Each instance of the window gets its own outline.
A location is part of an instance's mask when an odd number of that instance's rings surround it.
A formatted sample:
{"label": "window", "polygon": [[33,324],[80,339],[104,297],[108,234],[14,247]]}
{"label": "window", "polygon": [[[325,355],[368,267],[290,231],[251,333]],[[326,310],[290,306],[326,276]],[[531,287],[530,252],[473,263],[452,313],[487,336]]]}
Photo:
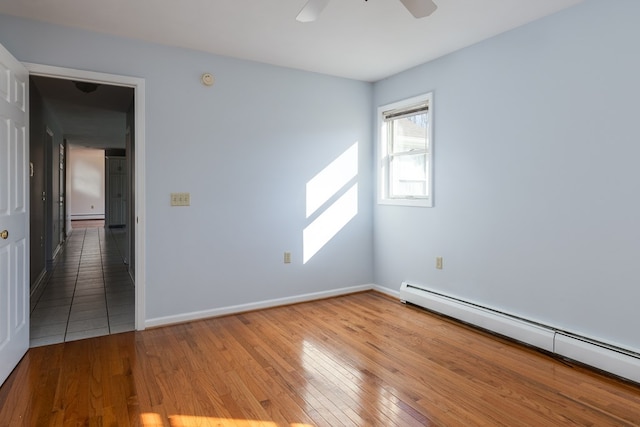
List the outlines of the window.
{"label": "window", "polygon": [[432,117],[433,105],[432,94],[430,93],[395,103],[383,106],[378,109],[379,146],[379,187],[378,202],[382,204],[388,204],[429,207],[433,206],[433,164]]}

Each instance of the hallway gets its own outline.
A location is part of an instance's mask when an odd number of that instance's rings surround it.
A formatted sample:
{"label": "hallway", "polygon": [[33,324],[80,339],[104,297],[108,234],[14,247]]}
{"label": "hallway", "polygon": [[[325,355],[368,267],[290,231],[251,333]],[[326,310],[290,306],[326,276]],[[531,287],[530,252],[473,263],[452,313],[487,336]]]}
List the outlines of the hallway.
{"label": "hallway", "polygon": [[106,229],[102,227],[84,227],[74,224],[72,233],[67,239],[63,252],[58,255],[56,264],[48,278],[41,294],[32,303],[30,334],[30,346],[35,347],[134,330],[135,296],[134,287],[121,253],[126,237],[126,229]]}

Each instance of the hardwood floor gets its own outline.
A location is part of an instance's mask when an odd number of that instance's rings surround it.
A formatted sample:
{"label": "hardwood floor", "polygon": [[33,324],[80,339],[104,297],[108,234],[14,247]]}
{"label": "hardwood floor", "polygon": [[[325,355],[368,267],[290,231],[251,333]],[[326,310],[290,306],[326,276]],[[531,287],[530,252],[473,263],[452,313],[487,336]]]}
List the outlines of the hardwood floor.
{"label": "hardwood floor", "polygon": [[242,426],[556,426],[640,426],[640,388],[489,335],[372,292],[370,292],[137,332],[131,332],[31,349],[0,390],[0,426]]}

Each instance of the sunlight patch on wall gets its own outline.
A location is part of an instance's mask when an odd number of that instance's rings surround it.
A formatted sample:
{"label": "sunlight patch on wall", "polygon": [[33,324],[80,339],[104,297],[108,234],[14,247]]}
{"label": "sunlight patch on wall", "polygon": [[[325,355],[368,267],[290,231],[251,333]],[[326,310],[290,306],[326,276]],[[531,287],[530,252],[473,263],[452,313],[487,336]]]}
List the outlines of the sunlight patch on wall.
{"label": "sunlight patch on wall", "polygon": [[348,149],[306,184],[306,214],[308,218],[322,210],[319,214],[303,231],[303,260],[305,264],[333,238],[337,235],[346,224],[358,214],[358,186],[357,182],[351,185],[338,199],[323,210],[322,209],[328,202],[351,184],[358,174],[358,141]]}
{"label": "sunlight patch on wall", "polygon": [[350,181],[357,176],[358,170],[358,145],[357,143],[352,146],[306,184],[306,214],[308,218]]}

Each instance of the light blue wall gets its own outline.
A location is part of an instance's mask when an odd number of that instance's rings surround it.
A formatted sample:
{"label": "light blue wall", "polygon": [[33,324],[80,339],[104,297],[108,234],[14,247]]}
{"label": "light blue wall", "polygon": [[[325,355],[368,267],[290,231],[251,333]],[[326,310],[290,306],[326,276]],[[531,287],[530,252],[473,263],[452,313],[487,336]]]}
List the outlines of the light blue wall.
{"label": "light blue wall", "polygon": [[[635,0],[588,0],[581,5],[384,80],[372,87],[368,84],[38,23],[0,15],[0,42],[23,61],[141,77],[146,79],[147,318],[152,319],[370,283],[397,289],[403,279],[423,283],[439,291],[631,349],[640,349],[638,302],[640,298],[640,184],[638,131],[640,58],[638,52],[640,3]],[[432,90],[435,97],[435,208],[409,208],[374,205],[372,182],[372,112],[377,106]],[[302,232],[310,221],[305,214],[305,183],[355,142],[359,141],[359,215],[307,265],[301,264]],[[191,208],[169,208],[169,192],[192,192]],[[205,70],[215,73],[218,82],[211,88],[202,87],[198,78]],[[293,251],[293,265],[282,264],[282,252]],[[444,270],[435,270],[435,256],[444,256]]]}
{"label": "light blue wall", "polygon": [[[0,15],[0,42],[21,61],[139,77],[146,79],[146,204],[147,268],[146,299],[147,319],[153,319],[371,283],[373,275],[372,259],[371,94],[371,84],[282,68],[71,29]],[[309,221],[305,212],[305,184],[355,142],[359,142],[359,214],[307,264],[302,265],[302,234]],[[168,205],[170,192],[191,192],[191,207],[172,208]],[[202,72],[213,72],[217,83],[209,89],[199,82]],[[293,264],[283,265],[283,251],[292,251]]]}
{"label": "light blue wall", "polygon": [[[589,0],[585,3],[380,82],[374,85],[374,107],[429,91],[434,91],[435,113],[435,208],[374,207],[375,282],[396,289],[403,280],[414,281],[448,294],[631,349],[640,350],[640,166],[639,124],[640,120],[640,3],[636,0]],[[435,270],[435,256],[444,256],[444,270]]]}

